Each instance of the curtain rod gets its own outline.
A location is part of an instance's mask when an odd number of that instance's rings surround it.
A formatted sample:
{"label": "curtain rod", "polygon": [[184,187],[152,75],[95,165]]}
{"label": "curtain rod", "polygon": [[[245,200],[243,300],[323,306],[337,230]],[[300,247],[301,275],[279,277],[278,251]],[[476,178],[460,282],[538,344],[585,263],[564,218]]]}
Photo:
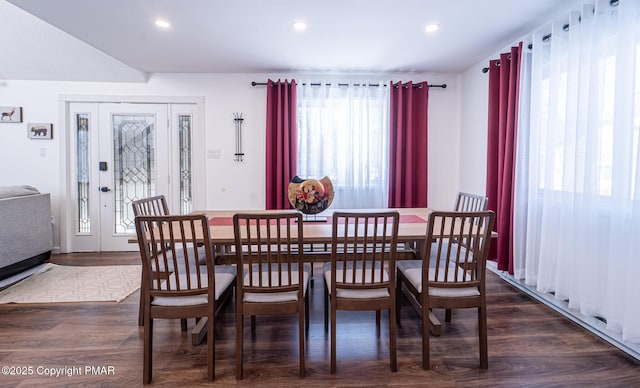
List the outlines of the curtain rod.
{"label": "curtain rod", "polygon": [[[483,73],[487,73],[490,70],[489,67],[484,67],[482,70]],[[501,62],[500,61],[499,59],[496,63],[496,66],[499,67]],[[511,60],[511,55],[508,55],[507,58],[509,60]]]}
{"label": "curtain rod", "polygon": [[[435,87],[445,89],[447,86],[447,84],[428,84],[428,88]],[[365,86],[376,87],[380,85],[378,84],[352,84],[355,86]],[[266,83],[262,83],[253,81],[251,84],[253,86],[265,86],[268,84]],[[311,86],[320,86],[323,84],[319,83],[310,83]],[[339,86],[349,86],[349,84],[341,83],[336,84]],[[417,87],[421,89],[422,85],[413,85],[413,87]],[[328,83],[324,85],[326,85],[330,86],[332,84]],[[302,83],[302,85],[306,85],[306,83]],[[383,86],[387,86],[385,83]]]}
{"label": "curtain rod", "polygon": [[[547,42],[551,39],[552,35],[550,32],[542,37],[542,41]],[[615,7],[619,5],[619,0],[610,0],[609,3],[610,6]],[[570,25],[568,24],[564,24],[562,28],[565,32],[569,30],[570,29]],[[484,67],[482,70],[483,73],[487,73],[489,69],[488,67]],[[527,47],[531,50],[533,46],[530,42]],[[578,19],[578,23],[582,22],[581,21],[581,15]],[[595,7],[592,12],[595,13]],[[497,65],[499,66],[500,62],[498,61]]]}

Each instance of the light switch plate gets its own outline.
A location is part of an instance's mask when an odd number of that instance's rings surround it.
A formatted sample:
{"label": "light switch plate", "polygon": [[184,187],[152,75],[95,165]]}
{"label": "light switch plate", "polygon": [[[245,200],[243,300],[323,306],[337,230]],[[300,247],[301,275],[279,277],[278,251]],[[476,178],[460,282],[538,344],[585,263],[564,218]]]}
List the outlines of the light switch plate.
{"label": "light switch plate", "polygon": [[221,159],[221,150],[219,149],[208,149],[207,152],[207,159]]}

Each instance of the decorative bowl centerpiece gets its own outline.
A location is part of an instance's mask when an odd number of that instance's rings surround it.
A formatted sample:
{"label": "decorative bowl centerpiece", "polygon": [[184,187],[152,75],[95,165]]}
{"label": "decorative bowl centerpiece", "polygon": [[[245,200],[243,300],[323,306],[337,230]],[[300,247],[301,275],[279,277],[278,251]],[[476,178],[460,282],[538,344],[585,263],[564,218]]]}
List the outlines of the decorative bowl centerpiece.
{"label": "decorative bowl centerpiece", "polygon": [[[334,195],[334,190],[331,180],[326,176],[320,179],[302,179],[296,176],[291,179],[288,188],[288,197],[291,204],[295,209],[307,215],[315,215],[327,209],[332,203]],[[308,218],[304,220],[314,220]]]}

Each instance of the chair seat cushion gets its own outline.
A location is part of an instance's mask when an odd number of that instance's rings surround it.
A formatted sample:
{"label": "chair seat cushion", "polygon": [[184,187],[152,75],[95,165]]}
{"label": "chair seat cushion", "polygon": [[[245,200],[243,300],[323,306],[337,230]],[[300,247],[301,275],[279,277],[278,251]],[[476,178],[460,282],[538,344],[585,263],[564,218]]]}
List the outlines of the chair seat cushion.
{"label": "chair seat cushion", "polygon": [[[422,260],[399,260],[397,263],[398,270],[403,273],[409,282],[415,287],[418,292],[422,293]],[[444,288],[438,287],[429,287],[429,295],[443,297],[460,297],[479,296],[480,293],[477,287]],[[455,264],[450,264],[447,274],[447,280],[452,282],[456,279]],[[467,281],[471,280],[468,274],[459,268],[458,272],[457,281]],[[441,268],[438,275],[438,281],[445,281],[445,271]],[[435,281],[435,270],[429,271],[429,281]]]}
{"label": "chair seat cushion", "polygon": [[[370,289],[354,289],[336,288],[336,295],[338,298],[361,299],[388,298],[390,295],[388,289],[385,287]],[[332,263],[328,262],[323,265],[323,270],[326,286],[330,294],[331,291],[331,269]],[[387,269],[382,269],[382,274],[380,273],[381,269],[378,266],[373,273],[373,278],[377,280],[382,275],[383,282],[389,281],[389,273]],[[356,267],[356,271],[355,275],[357,284],[362,281],[362,265]],[[364,278],[368,284],[369,281],[372,275],[372,269],[370,265],[364,272]],[[344,272],[344,266],[339,266],[336,272],[336,279],[342,279]],[[347,266],[346,273],[346,278],[351,279],[353,275],[353,270],[351,266]]]}
{"label": "chair seat cushion", "polygon": [[[288,291],[286,292],[244,292],[243,299],[245,302],[258,303],[290,302],[298,300],[298,291]],[[262,281],[261,285],[265,287],[268,285],[269,269],[267,263],[260,266],[256,265],[252,266],[253,276],[253,286],[260,286],[259,273],[262,268]],[[311,266],[305,264],[303,267],[303,295],[306,295],[308,287],[311,271]],[[272,286],[280,286],[279,281],[279,276],[276,263],[271,265]],[[292,263],[291,270],[291,285],[297,285],[299,280],[298,266]],[[283,265],[282,274],[282,286],[290,285],[287,265]],[[249,272],[244,273],[243,286],[249,286]]]}
{"label": "chair seat cushion", "polygon": [[[236,275],[236,270],[234,266],[228,265],[215,265],[215,300],[218,300],[225,290],[232,285]],[[157,297],[153,298],[152,305],[161,306],[190,306],[208,303],[208,297],[205,293],[201,295],[173,297]],[[202,287],[206,288],[208,285],[207,271],[206,266],[201,266],[201,275]],[[186,274],[180,274],[179,279],[181,286],[186,285],[187,278]],[[171,276],[169,282],[171,289],[175,289],[176,283],[175,276]],[[197,284],[197,274],[190,274],[191,285]],[[167,289],[166,284],[163,281],[161,289]]]}

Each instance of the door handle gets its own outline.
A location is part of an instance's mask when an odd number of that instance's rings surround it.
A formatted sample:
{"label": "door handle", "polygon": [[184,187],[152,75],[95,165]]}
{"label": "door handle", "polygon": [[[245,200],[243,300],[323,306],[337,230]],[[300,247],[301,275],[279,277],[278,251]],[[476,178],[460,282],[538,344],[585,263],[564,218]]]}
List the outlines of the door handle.
{"label": "door handle", "polygon": [[106,187],[101,187],[98,189],[102,192],[110,192],[111,190],[110,188]]}

